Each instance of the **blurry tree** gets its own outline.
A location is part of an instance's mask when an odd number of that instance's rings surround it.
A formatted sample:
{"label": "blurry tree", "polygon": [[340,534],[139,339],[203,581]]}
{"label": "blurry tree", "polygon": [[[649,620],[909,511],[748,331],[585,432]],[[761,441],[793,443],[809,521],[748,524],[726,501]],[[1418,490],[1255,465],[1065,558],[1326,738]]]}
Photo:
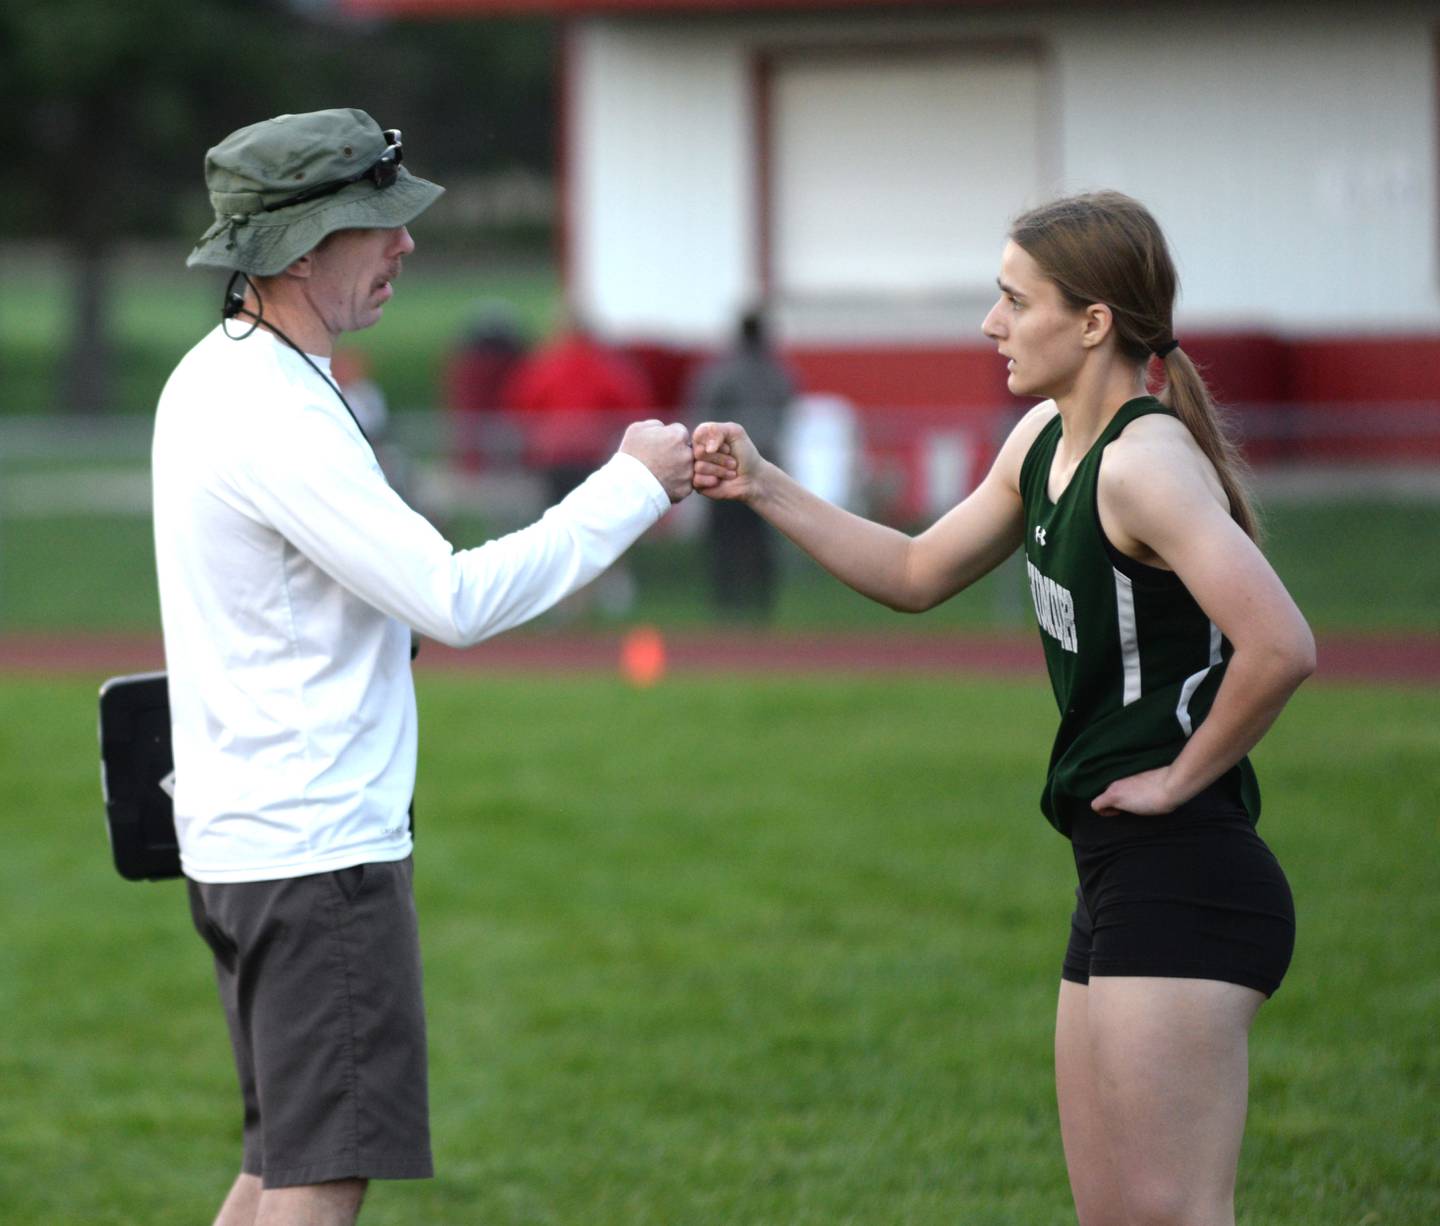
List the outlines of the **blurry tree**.
{"label": "blurry tree", "polygon": [[[360,56],[338,72],[338,80],[326,83],[354,93],[364,107],[387,125],[397,125],[424,137],[414,154],[421,173],[443,176],[524,167],[549,175],[553,168],[554,91],[553,87],[554,25],[545,19],[489,19],[397,21],[352,32],[348,39]],[[315,101],[316,107],[336,103]]]}
{"label": "blurry tree", "polygon": [[0,12],[0,101],[10,119],[6,143],[11,175],[3,206],[7,232],[56,238],[67,247],[72,278],[72,335],[64,361],[63,404],[80,412],[108,408],[111,352],[105,329],[108,258],[122,236],[157,232],[174,213],[174,186],[182,176],[193,177],[228,91],[258,99],[267,92],[267,64],[236,71],[262,48],[256,22],[244,19],[247,11],[275,20],[274,8],[215,0],[7,0]]}
{"label": "blurry tree", "polygon": [[111,347],[107,339],[108,265],[118,243],[134,236],[174,236],[179,261],[208,218],[201,173],[204,151],[231,130],[269,115],[335,106],[360,106],[413,139],[426,136],[416,169],[443,179],[445,169],[528,165],[550,169],[550,51],[548,26],[532,21],[380,24],[345,21],[321,5],[273,0],[6,0],[0,7],[0,106],[7,118],[4,146],[9,172],[0,203],[0,234],[55,239],[66,247],[73,278],[71,339],[64,360],[63,405],[75,411],[104,411],[110,404]]}

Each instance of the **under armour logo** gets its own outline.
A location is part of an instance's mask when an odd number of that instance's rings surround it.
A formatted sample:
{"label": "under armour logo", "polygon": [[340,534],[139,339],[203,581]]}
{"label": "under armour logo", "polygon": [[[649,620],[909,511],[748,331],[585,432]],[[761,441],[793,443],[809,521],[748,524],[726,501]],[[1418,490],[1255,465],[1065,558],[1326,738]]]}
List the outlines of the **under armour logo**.
{"label": "under armour logo", "polygon": [[1035,529],[1035,539],[1042,548],[1047,544],[1046,536],[1046,531],[1044,527],[1037,525]]}

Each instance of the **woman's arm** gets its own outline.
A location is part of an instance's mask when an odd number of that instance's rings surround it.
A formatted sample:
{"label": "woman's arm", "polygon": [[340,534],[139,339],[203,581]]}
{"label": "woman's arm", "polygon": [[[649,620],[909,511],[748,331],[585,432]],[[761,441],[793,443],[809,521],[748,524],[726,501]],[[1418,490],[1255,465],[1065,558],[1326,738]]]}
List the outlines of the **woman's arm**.
{"label": "woman's arm", "polygon": [[1146,418],[1144,430],[1126,433],[1108,448],[1101,469],[1098,496],[1102,523],[1114,543],[1127,553],[1136,544],[1172,569],[1235,649],[1211,708],[1172,765],[1115,781],[1091,805],[1099,813],[1161,814],[1188,800],[1240,760],[1263,737],[1295,689],[1315,670],[1315,645],[1307,623],[1260,550],[1229,516],[1208,463],[1176,422]]}
{"label": "woman's arm", "polygon": [[712,499],[744,501],[843,582],[869,598],[900,611],[919,612],[933,607],[992,570],[1021,543],[1024,516],[1019,493],[1019,468],[1035,434],[1055,409],[1044,406],[1029,413],[1012,431],[983,482],[968,497],[917,538],[853,514],[814,495],[758,452],[742,428],[734,423],[704,423],[694,430],[695,488]]}

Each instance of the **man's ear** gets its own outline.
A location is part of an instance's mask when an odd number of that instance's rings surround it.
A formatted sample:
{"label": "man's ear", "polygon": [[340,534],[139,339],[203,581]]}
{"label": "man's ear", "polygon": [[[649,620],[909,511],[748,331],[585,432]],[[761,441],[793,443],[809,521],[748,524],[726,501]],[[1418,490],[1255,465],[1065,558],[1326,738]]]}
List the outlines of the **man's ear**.
{"label": "man's ear", "polygon": [[1114,325],[1113,314],[1110,308],[1102,303],[1093,303],[1085,308],[1082,335],[1082,347],[1093,348],[1101,344],[1112,331]]}
{"label": "man's ear", "polygon": [[309,279],[313,269],[313,262],[310,253],[306,253],[285,268],[282,275],[292,276],[301,279]]}

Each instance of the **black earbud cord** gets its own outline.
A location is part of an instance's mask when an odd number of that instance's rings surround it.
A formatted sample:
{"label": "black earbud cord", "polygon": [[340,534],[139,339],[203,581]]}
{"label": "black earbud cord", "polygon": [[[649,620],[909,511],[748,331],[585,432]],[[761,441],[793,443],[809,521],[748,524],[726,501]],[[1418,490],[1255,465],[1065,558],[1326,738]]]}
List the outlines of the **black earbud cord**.
{"label": "black earbud cord", "polygon": [[[238,270],[232,274],[225,290],[222,311],[222,326],[228,339],[239,341],[246,339],[262,326],[295,352],[326,384],[337,396],[366,442],[374,450],[373,444],[337,383],[320,369],[307,353],[277,326],[263,318],[263,301],[257,288],[246,273]],[[243,280],[261,308],[257,314],[245,306],[245,295],[236,287],[239,280]],[[245,316],[254,321],[247,330],[237,335],[230,332],[228,327],[230,320]]]}
{"label": "black earbud cord", "polygon": [[[374,446],[336,382],[327,376],[301,348],[279,328],[263,319],[263,301],[256,286],[244,272],[235,271],[227,284],[222,309],[222,326],[228,338],[237,341],[247,339],[258,328],[263,326],[301,357],[335,393],[374,455]],[[236,281],[244,280],[260,307],[259,313],[250,311],[245,305],[245,297],[236,287]],[[230,320],[244,316],[254,321],[247,330],[237,335],[230,332],[228,326]],[[410,659],[414,660],[419,650],[419,637],[412,628]],[[413,799],[410,814],[412,833],[414,826]]]}

